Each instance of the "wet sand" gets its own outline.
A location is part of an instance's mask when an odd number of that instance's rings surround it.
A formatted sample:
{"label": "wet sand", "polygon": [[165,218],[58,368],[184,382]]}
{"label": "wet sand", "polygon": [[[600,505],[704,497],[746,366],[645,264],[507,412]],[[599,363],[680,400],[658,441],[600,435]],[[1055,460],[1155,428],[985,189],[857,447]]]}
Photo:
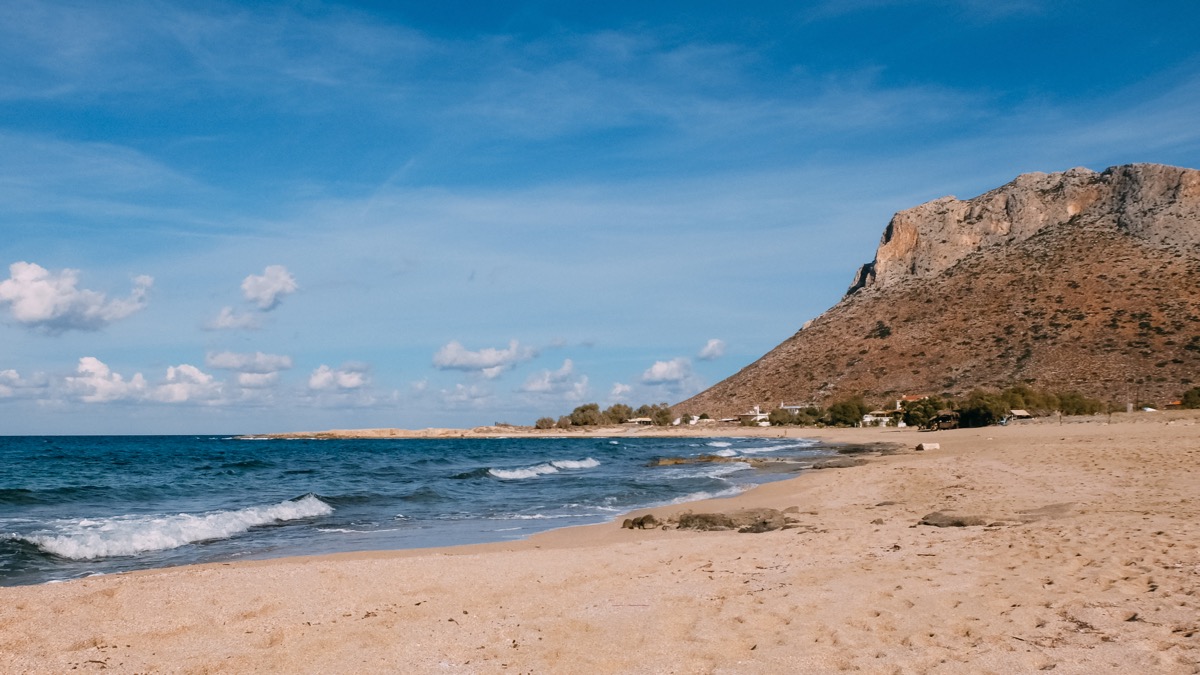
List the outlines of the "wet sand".
{"label": "wet sand", "polygon": [[[652,510],[657,519],[756,507],[786,510],[790,527],[756,534],[668,529],[621,529],[620,522],[548,532],[521,542],[433,550],[367,553],[174,568],[30,587],[0,588],[0,672],[403,672],[778,673],[783,672],[968,673],[1052,671],[1056,673],[1200,673],[1200,415],[1181,412],[1095,418],[927,433],[893,429],[789,430],[788,434],[855,443],[898,442],[906,451],[872,458],[866,465],[813,471],[727,499]],[[946,521],[982,523],[963,528],[919,524],[936,512]],[[914,453],[915,444],[933,442],[940,449]]]}

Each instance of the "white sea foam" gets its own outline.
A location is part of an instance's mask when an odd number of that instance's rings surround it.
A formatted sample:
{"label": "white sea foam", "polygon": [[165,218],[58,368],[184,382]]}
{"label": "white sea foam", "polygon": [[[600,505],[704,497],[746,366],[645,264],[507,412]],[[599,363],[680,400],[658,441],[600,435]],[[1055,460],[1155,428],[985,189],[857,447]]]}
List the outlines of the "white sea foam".
{"label": "white sea foam", "polygon": [[711,454],[722,457],[732,457],[737,455],[736,451],[727,448],[723,448]]}
{"label": "white sea foam", "polygon": [[728,475],[749,469],[751,465],[745,462],[728,462],[730,463],[686,465],[675,468],[670,474],[671,479],[692,479],[705,478],[720,479]]}
{"label": "white sea foam", "polygon": [[316,528],[317,531],[328,533],[347,534],[375,534],[389,532],[401,531],[401,528],[362,529],[340,528]]}
{"label": "white sea foam", "polygon": [[797,441],[771,444],[757,447],[747,447],[739,448],[742,453],[747,454],[756,454],[773,452],[777,452],[783,450],[795,450],[809,448],[816,444],[816,441],[802,440]]}
{"label": "white sea foam", "polygon": [[710,447],[721,448],[725,448],[730,447],[731,443],[723,441],[709,441],[706,445]]}
{"label": "white sea foam", "polygon": [[734,496],[740,494],[744,488],[733,487],[716,492],[710,492],[702,491],[682,496],[671,501],[670,504],[681,504],[689,502],[696,501]]}
{"label": "white sea foam", "polygon": [[601,464],[598,460],[589,457],[583,460],[557,460],[550,463],[557,468],[564,469],[578,469],[595,468]]}
{"label": "white sea foam", "polygon": [[495,477],[506,480],[518,480],[532,478],[537,476],[546,474],[557,473],[558,469],[549,464],[541,464],[535,466],[526,468],[509,470],[497,469],[489,469],[489,473]]}
{"label": "white sea foam", "polygon": [[492,516],[492,519],[501,520],[543,520],[569,518],[575,518],[580,517],[580,514],[555,514],[551,515],[541,514],[505,514],[501,515]]}
{"label": "white sea foam", "polygon": [[529,467],[509,470],[491,468],[488,473],[497,478],[508,480],[518,480],[532,478],[542,475],[557,473],[561,470],[573,470],[594,468],[600,465],[599,460],[589,457],[582,460],[557,460]]}
{"label": "white sea foam", "polygon": [[52,554],[71,559],[83,560],[115,556],[127,556],[152,551],[168,550],[196,542],[228,538],[262,525],[327,515],[333,512],[333,508],[313,495],[308,495],[300,499],[266,506],[259,506],[229,511],[217,511],[196,515],[184,513],[173,515],[135,515],[57,522],[53,533],[28,535],[21,538]]}

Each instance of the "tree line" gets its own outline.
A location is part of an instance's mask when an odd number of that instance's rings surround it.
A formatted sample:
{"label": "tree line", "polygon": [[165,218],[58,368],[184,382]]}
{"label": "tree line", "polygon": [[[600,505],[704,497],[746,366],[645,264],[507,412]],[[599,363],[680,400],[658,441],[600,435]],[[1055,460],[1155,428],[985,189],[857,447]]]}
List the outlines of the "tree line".
{"label": "tree line", "polygon": [[602,411],[598,403],[588,403],[578,406],[568,415],[561,416],[556,420],[550,417],[541,417],[535,423],[535,428],[542,429],[616,425],[625,423],[634,418],[648,418],[655,426],[666,426],[672,424],[675,417],[670,406],[664,402],[651,405],[642,405],[635,409],[628,405],[620,403],[614,404]]}
{"label": "tree line", "polygon": [[[1054,392],[1018,385],[999,391],[974,390],[961,399],[946,395],[933,395],[919,400],[902,402],[899,409],[890,411],[893,419],[915,427],[927,427],[942,413],[951,412],[957,415],[958,425],[964,427],[978,427],[996,424],[1008,417],[1014,409],[1025,410],[1035,416],[1057,414],[1068,415],[1090,415],[1115,411],[1112,404],[1074,392]],[[619,402],[602,411],[598,403],[589,403],[578,406],[567,416],[539,418],[534,425],[538,429],[617,425],[636,418],[648,418],[656,426],[672,425],[676,417],[670,405],[664,402],[635,408]],[[813,406],[797,409],[777,408],[768,412],[767,421],[771,426],[855,426],[861,424],[864,416],[873,409],[865,403],[864,396],[853,396],[834,401],[827,407]],[[1200,409],[1200,387],[1195,387],[1183,393],[1180,404],[1183,408]],[[681,415],[681,421],[686,424],[693,416]],[[709,419],[709,414],[700,414],[698,419]]]}
{"label": "tree line", "polygon": [[[893,419],[914,427],[927,427],[943,413],[955,413],[960,427],[977,427],[995,424],[1008,417],[1013,409],[1023,409],[1036,416],[1057,413],[1068,415],[1088,415],[1111,411],[1111,407],[1102,401],[1073,392],[1052,392],[1035,390],[1022,384],[996,392],[976,390],[962,398],[934,395],[919,400],[902,402],[899,409],[890,410]],[[873,409],[867,405],[862,396],[854,396],[832,402],[828,408],[810,407],[799,410],[774,409],[769,413],[768,420],[771,425],[839,426],[853,426],[861,424],[864,416]],[[1200,388],[1196,389],[1196,407],[1200,407]],[[892,406],[879,406],[886,409]]]}

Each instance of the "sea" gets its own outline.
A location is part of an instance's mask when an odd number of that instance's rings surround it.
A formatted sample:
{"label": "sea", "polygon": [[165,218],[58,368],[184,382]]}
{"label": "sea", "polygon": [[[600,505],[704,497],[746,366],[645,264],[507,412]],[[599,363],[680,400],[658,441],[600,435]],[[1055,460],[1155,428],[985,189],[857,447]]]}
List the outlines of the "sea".
{"label": "sea", "polygon": [[[553,528],[605,522],[634,509],[735,495],[757,484],[790,477],[836,450],[811,439],[757,438],[524,437],[498,438],[326,440],[247,439],[227,436],[71,436],[67,437],[0,437],[0,586],[50,583],[95,575],[179,565],[355,551],[408,549],[512,540]],[[715,454],[731,461],[652,466],[658,458],[693,458]],[[769,469],[751,466],[750,458],[773,458]]]}

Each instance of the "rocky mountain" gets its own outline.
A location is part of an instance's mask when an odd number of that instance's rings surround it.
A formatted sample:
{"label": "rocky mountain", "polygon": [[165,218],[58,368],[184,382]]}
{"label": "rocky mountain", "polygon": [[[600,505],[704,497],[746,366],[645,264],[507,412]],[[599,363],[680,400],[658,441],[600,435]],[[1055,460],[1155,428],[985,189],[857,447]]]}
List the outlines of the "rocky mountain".
{"label": "rocky mountain", "polygon": [[975,388],[1001,388],[1017,384],[1058,391],[1074,391],[1117,403],[1169,401],[1200,381],[1200,170],[1136,163],[1097,172],[1079,168],[1056,174],[1031,173],[973,199],[942,198],[896,214],[885,229],[874,260],[859,269],[844,299],[766,355],[715,386],[675,406],[676,411],[725,416],[758,404],[768,410],[783,403],[824,404],[841,397],[863,393],[869,403],[882,403],[904,394],[964,394]]}

